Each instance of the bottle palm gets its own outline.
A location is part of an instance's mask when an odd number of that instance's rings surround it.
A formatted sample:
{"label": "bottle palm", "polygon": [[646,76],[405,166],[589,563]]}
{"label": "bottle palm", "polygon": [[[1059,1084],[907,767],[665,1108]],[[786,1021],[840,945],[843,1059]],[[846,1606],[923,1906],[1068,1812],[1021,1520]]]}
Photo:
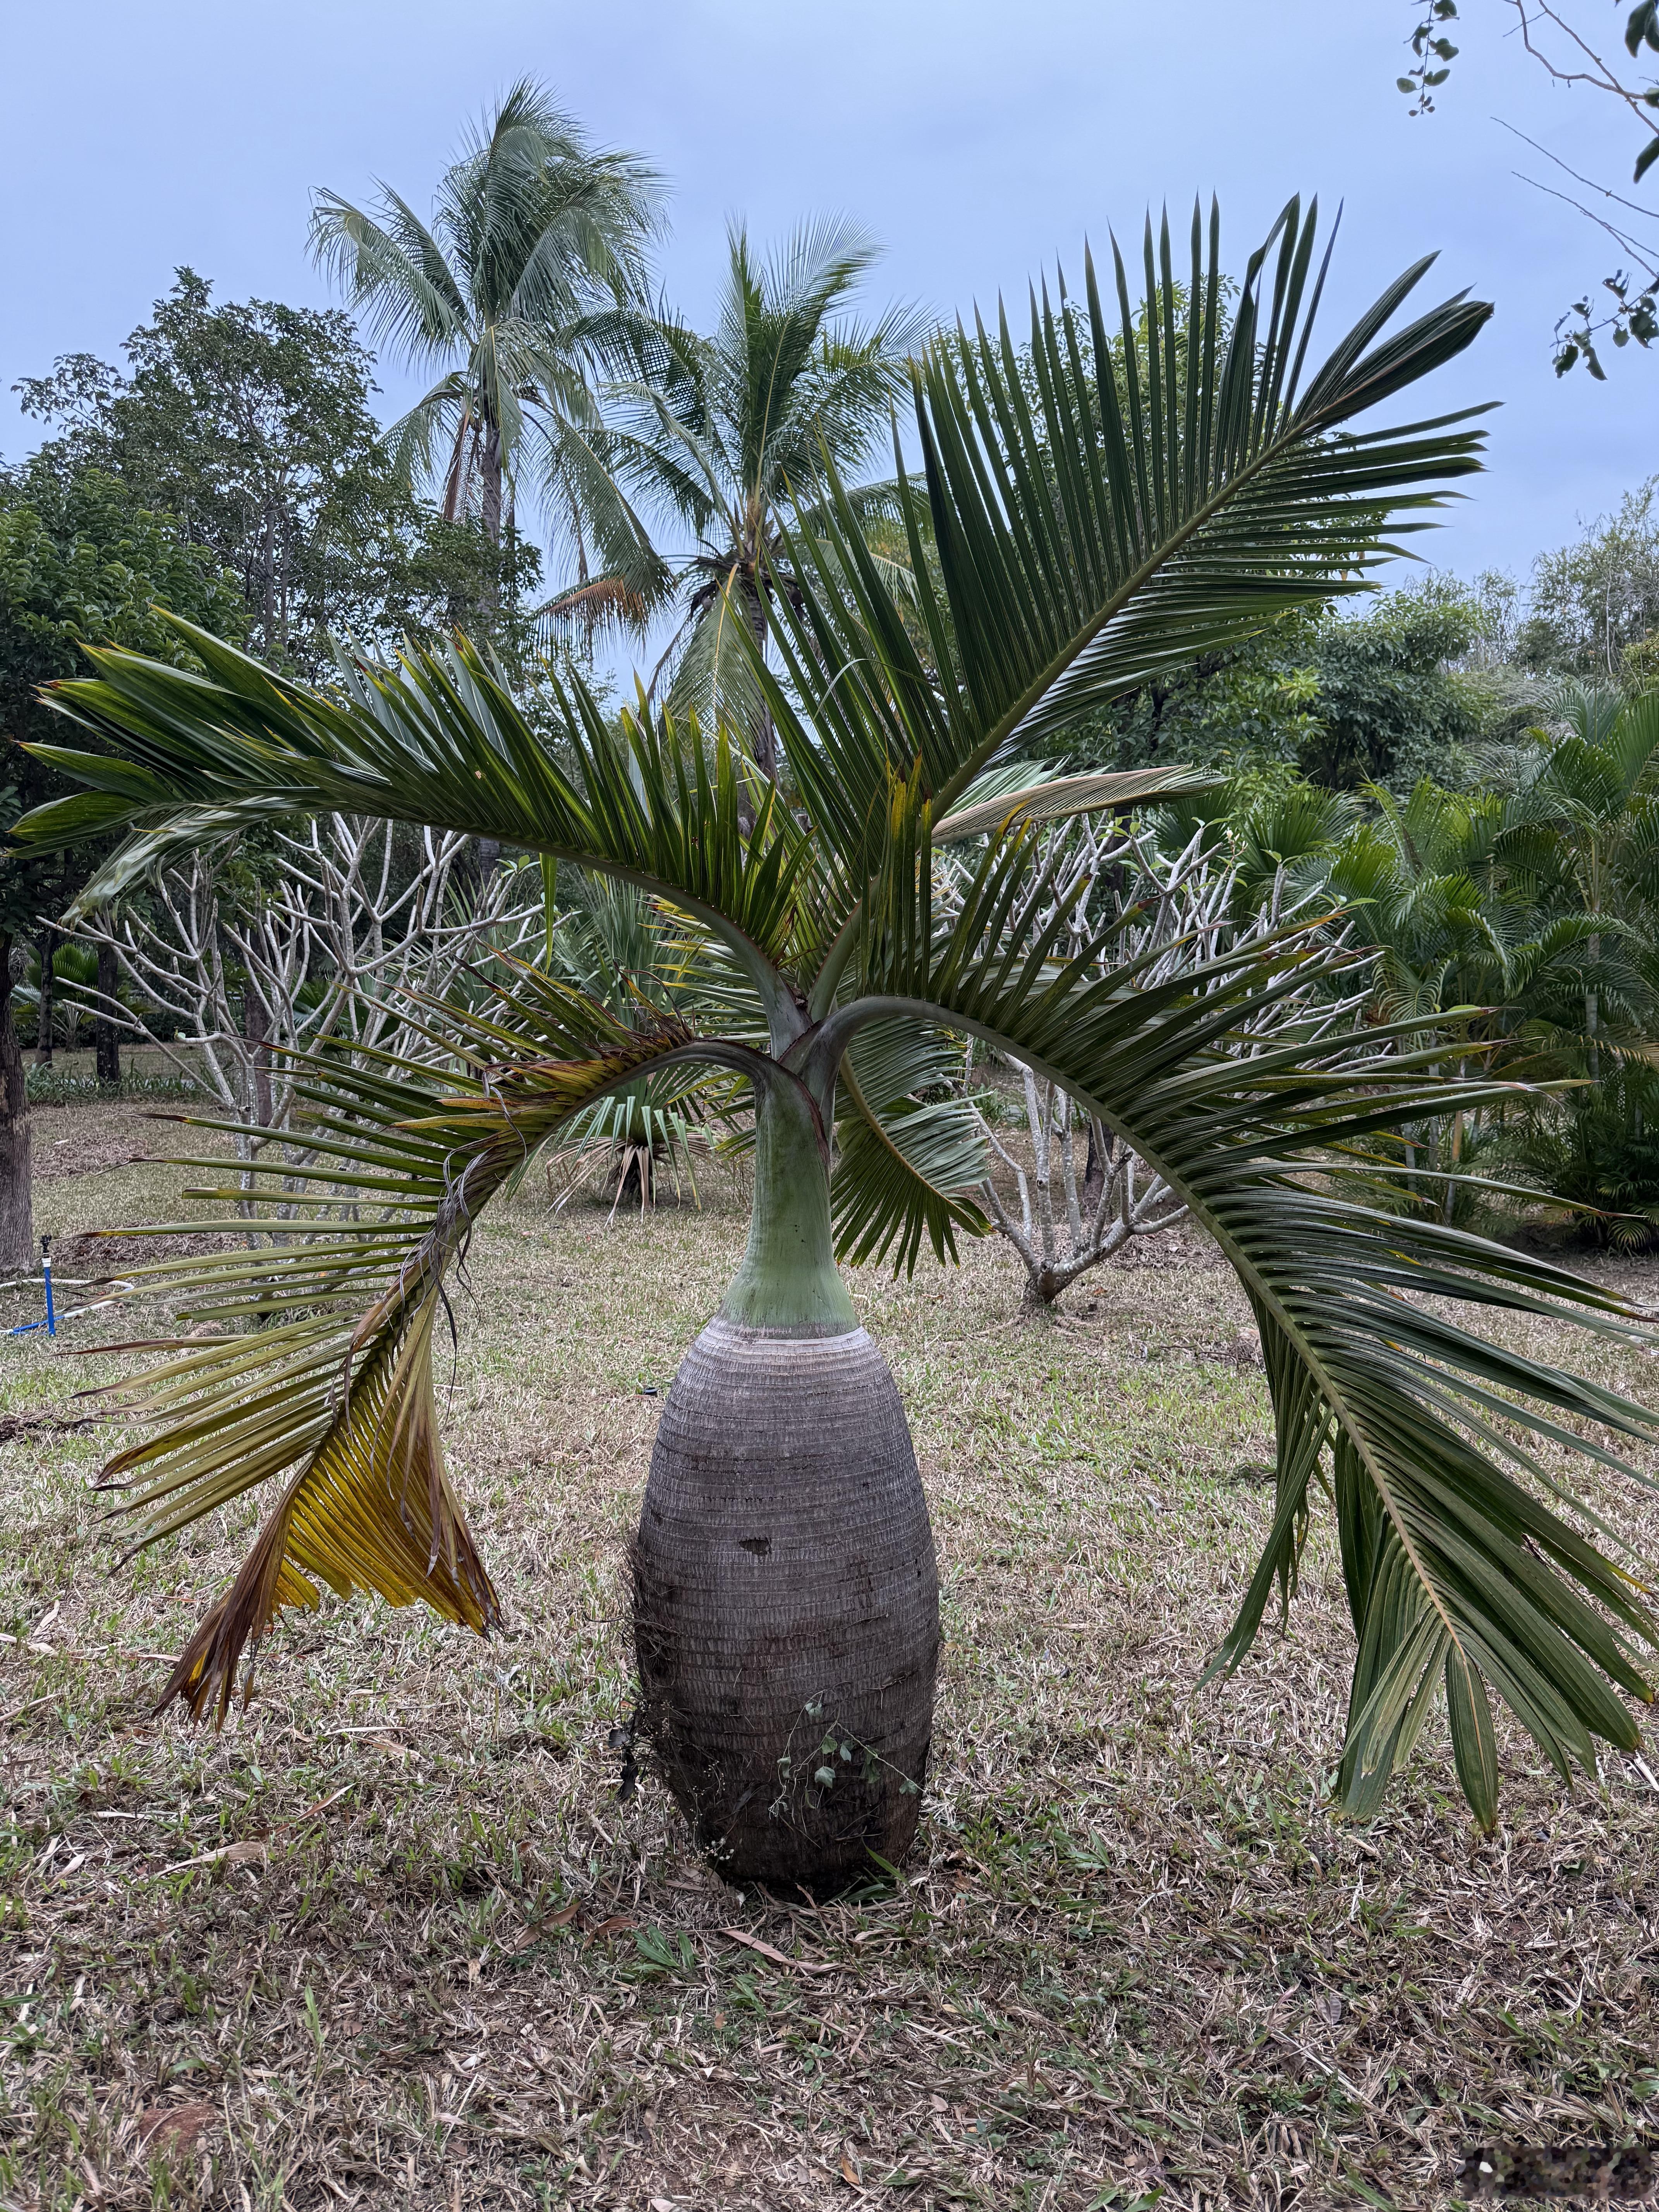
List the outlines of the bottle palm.
{"label": "bottle palm", "polygon": [[[1333,1156],[1376,1158],[1376,1134],[1488,1099],[1497,1085],[1440,1083],[1387,1026],[1335,1035],[1318,1014],[1248,1054],[1229,1047],[1346,957],[1310,927],[1146,980],[1105,924],[1080,959],[1059,951],[1030,812],[1101,805],[1158,786],[1097,775],[976,809],[975,782],[1011,745],[1061,730],[1123,689],[1248,635],[1282,609],[1359,586],[1380,544],[1478,462],[1478,436],[1459,418],[1357,431],[1353,418],[1461,351],[1488,311],[1457,299],[1388,334],[1422,267],[1395,283],[1310,374],[1314,222],[1293,204],[1247,270],[1224,344],[1214,222],[1178,298],[1168,240],[1146,241],[1150,362],[1139,374],[1126,276],[1116,272],[1127,377],[1064,375],[1064,321],[1036,310],[1036,397],[1024,389],[1003,335],[965,338],[915,372],[915,420],[941,584],[922,599],[933,681],[833,480],[817,531],[783,540],[796,585],[779,633],[789,688],[753,661],[787,763],[793,803],[751,792],[724,730],[708,743],[642,710],[616,729],[574,689],[563,750],[549,746],[479,657],[461,647],[312,691],[194,632],[199,675],[112,652],[57,699],[108,748],[51,754],[90,788],[22,829],[35,846],[127,826],[120,874],[216,827],[328,807],[453,825],[642,885],[702,933],[733,1015],[709,1033],[671,1012],[629,1020],[533,971],[503,984],[493,1008],[429,1017],[457,1072],[324,1068],[311,1078],[313,1240],[161,1270],[228,1333],[165,1354],[124,1396],[155,1432],[112,1462],[143,1542],[270,1479],[281,1486],[245,1567],[191,1640],[170,1686],[198,1711],[228,1700],[239,1657],[281,1606],[361,1587],[486,1626],[497,1603],[443,1468],[431,1388],[431,1341],[445,1267],[489,1196],[593,1100],[652,1073],[702,1064],[748,1082],[756,1106],[754,1202],[746,1255],[665,1405],[635,1553],[635,1623],[646,1725],[701,1838],[732,1873],[828,1888],[907,1846],[926,1770],[939,1626],[932,1540],[896,1393],[852,1308],[836,1251],[949,1252],[983,1166],[916,1103],[910,1069],[946,1036],[976,1036],[1056,1084],[1164,1179],[1237,1270],[1259,1321],[1279,1443],[1274,1521],[1219,1667],[1242,1661],[1276,1587],[1289,1599],[1312,1510],[1329,1483],[1358,1645],[1340,1785],[1351,1806],[1374,1804],[1443,1684],[1459,1775],[1481,1820],[1496,1818],[1495,1692],[1564,1772],[1637,1735],[1626,1697],[1650,1694],[1643,1650],[1659,1632],[1634,1579],[1585,1537],[1533,1442],[1615,1462],[1613,1438],[1651,1439],[1659,1419],[1595,1383],[1543,1367],[1456,1326],[1455,1302],[1629,1334],[1631,1314],[1614,1292],[1439,1222],[1368,1205],[1329,1178]],[[960,895],[935,910],[935,846],[984,840]],[[1097,362],[1115,358],[1091,270],[1087,291]]]}
{"label": "bottle palm", "polygon": [[441,183],[430,225],[389,187],[368,211],[326,190],[317,194],[311,229],[314,255],[339,277],[348,298],[377,337],[411,363],[441,370],[435,382],[388,434],[393,454],[407,471],[441,481],[444,516],[477,515],[492,540],[499,540],[515,482],[526,469],[571,539],[582,582],[596,567],[628,603],[658,587],[661,574],[647,538],[612,476],[594,381],[635,362],[650,337],[645,253],[660,226],[660,191],[655,174],[635,155],[596,150],[539,88],[526,80],[514,86]]}

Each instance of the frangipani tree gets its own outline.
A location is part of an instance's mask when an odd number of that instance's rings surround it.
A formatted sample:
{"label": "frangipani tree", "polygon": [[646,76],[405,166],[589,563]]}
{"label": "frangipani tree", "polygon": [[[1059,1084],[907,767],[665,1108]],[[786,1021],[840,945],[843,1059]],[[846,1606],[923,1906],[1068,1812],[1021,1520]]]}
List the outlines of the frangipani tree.
{"label": "frangipani tree", "polygon": [[[1478,437],[1460,417],[1358,432],[1354,419],[1462,351],[1489,311],[1457,299],[1388,334],[1426,264],[1407,272],[1310,373],[1315,222],[1292,204],[1245,272],[1224,345],[1215,219],[1178,304],[1168,239],[1147,239],[1148,376],[1082,378],[1056,316],[1033,313],[1041,404],[1024,396],[1006,332],[958,339],[917,368],[915,416],[941,588],[922,593],[932,681],[846,506],[790,550],[799,599],[781,635],[787,684],[757,664],[796,799],[758,804],[725,732],[672,728],[643,709],[613,729],[578,688],[556,753],[465,645],[311,690],[194,635],[201,675],[112,652],[55,697],[108,749],[52,752],[90,788],[25,825],[35,847],[125,825],[129,866],[222,825],[333,809],[439,824],[528,848],[646,888],[702,939],[718,1022],[700,1033],[683,1014],[629,1020],[529,969],[483,1012],[431,1008],[458,1072],[313,1070],[314,1240],[274,1255],[220,1255],[150,1279],[194,1285],[191,1311],[227,1333],[163,1355],[124,1395],[155,1432],[112,1462],[143,1542],[270,1480],[278,1489],[246,1565],[192,1638],[168,1686],[198,1712],[226,1706],[241,1655],[281,1607],[365,1587],[485,1629],[499,1605],[443,1468],[429,1362],[444,1270],[489,1197],[594,1100],[652,1072],[701,1065],[748,1083],[755,1112],[753,1216],[744,1259],[665,1401],[633,1561],[643,1722],[700,1840],[732,1876],[829,1890],[908,1847],[926,1772],[939,1630],[933,1538],[897,1391],[852,1306],[836,1249],[909,1262],[979,1223],[964,1193],[983,1173],[910,1084],[941,1037],[976,1036],[1060,1087],[1164,1179],[1237,1270],[1259,1322],[1279,1437],[1277,1510],[1221,1667],[1242,1660],[1277,1584],[1288,1596],[1326,1460],[1358,1647],[1340,1789],[1351,1808],[1373,1806],[1443,1685],[1459,1773],[1480,1820],[1496,1817],[1495,1692],[1564,1772],[1638,1736],[1625,1695],[1650,1695],[1644,1650],[1659,1634],[1637,1583],[1586,1538],[1537,1442],[1617,1464],[1612,1437],[1653,1438],[1659,1416],[1460,1329],[1449,1302],[1629,1332],[1631,1312],[1613,1291],[1436,1222],[1370,1206],[1328,1176],[1334,1154],[1363,1170],[1376,1133],[1489,1097],[1492,1085],[1437,1083],[1388,1030],[1286,1029],[1272,1052],[1235,1053],[1275,1004],[1343,966],[1326,933],[1294,927],[1152,979],[1104,927],[1083,960],[1060,956],[1027,822],[1169,789],[1156,777],[1088,776],[974,805],[987,765],[1134,684],[1248,634],[1285,608],[1359,587],[1385,538],[1478,463]],[[933,853],[956,838],[984,839],[961,896],[936,910]],[[1097,362],[1113,357],[1092,268],[1085,288]]]}

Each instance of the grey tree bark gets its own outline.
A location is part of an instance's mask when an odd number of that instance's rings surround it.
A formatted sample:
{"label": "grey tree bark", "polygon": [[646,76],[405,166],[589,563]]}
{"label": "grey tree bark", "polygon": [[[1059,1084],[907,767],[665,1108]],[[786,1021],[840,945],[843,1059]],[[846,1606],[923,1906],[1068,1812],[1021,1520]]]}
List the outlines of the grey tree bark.
{"label": "grey tree bark", "polygon": [[273,1119],[273,1097],[269,1042],[271,1031],[270,1014],[256,984],[249,978],[243,987],[244,1036],[252,1048],[252,1118],[263,1127],[270,1127]]}
{"label": "grey tree bark", "polygon": [[927,1771],[939,1636],[937,1568],[928,1516],[899,1395],[880,1352],[862,1328],[828,1334],[746,1328],[716,1318],[694,1344],[669,1393],[654,1449],[634,1559],[635,1626],[646,1726],[669,1785],[715,1868],[732,1881],[826,1896],[902,1859],[915,1834]]}

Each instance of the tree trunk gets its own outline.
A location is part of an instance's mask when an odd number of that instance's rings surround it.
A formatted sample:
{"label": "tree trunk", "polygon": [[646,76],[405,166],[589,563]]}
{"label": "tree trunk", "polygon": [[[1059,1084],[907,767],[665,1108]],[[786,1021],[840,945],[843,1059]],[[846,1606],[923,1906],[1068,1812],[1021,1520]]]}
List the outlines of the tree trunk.
{"label": "tree trunk", "polygon": [[[769,783],[775,783],[777,765],[775,729],[769,709],[763,704],[758,725],[753,733],[756,766]],[[757,577],[744,594],[751,629],[763,654],[767,642],[769,625],[763,593]]]}
{"label": "tree trunk", "polygon": [[31,1133],[24,1060],[13,1020],[13,979],[11,960],[15,940],[10,933],[0,933],[0,1269],[8,1273],[32,1269],[34,1259],[32,1214]]}
{"label": "tree trunk", "polygon": [[483,529],[492,545],[500,546],[502,526],[502,458],[499,431],[492,422],[485,434],[483,453],[483,471],[482,520]]}
{"label": "tree trunk", "polygon": [[1082,1198],[1083,1211],[1091,1214],[1098,1207],[1104,1188],[1109,1160],[1102,1139],[1101,1126],[1092,1116],[1087,1121],[1088,1138]]}
{"label": "tree trunk", "polygon": [[1021,1295],[1018,1317],[1024,1322],[1048,1319],[1052,1316],[1055,1302],[1066,1285],[1059,1278],[1058,1271],[1051,1265],[1041,1263],[1034,1267],[1028,1267],[1026,1281]]}
{"label": "tree trunk", "polygon": [[[100,1087],[118,1087],[121,1079],[119,1030],[102,1010],[94,1018],[96,1080]],[[113,945],[100,940],[97,949],[97,988],[100,1009],[105,1002],[115,999],[118,984],[118,960]]]}
{"label": "tree trunk", "polygon": [[859,1325],[833,1260],[827,1168],[805,1090],[781,1073],[757,1102],[755,1206],[746,1256],[721,1310],[688,1353],[663,1407],[634,1554],[635,1628],[643,1703],[640,1723],[699,1844],[728,1880],[823,1897],[902,1859],[915,1834],[929,1750],[939,1629],[936,1564],[928,1515],[899,1397],[881,1353]]}
{"label": "tree trunk", "polygon": [[251,1046],[252,1092],[250,1102],[252,1120],[262,1127],[269,1127],[272,1119],[272,1091],[269,1050],[270,1018],[262,996],[250,977],[244,986],[244,1036]]}
{"label": "tree trunk", "polygon": [[[483,474],[482,523],[492,546],[499,549],[501,541],[503,514],[503,466],[499,429],[491,423],[484,438],[482,461]],[[480,837],[474,842],[480,889],[487,887],[500,866],[501,844],[497,839]],[[500,613],[499,578],[493,574],[486,580],[483,611],[492,619]]]}
{"label": "tree trunk", "polygon": [[49,924],[41,931],[37,947],[40,970],[37,1023],[37,1066],[53,1065],[54,974],[52,963],[59,933]]}

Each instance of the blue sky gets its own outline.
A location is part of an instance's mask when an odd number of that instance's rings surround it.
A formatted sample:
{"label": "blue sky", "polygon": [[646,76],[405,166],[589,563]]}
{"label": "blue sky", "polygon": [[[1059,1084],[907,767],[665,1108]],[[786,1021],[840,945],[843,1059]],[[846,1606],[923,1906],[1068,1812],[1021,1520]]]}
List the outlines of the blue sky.
{"label": "blue sky", "polygon": [[[1499,313],[1473,352],[1437,381],[1436,408],[1497,398],[1490,470],[1431,548],[1442,566],[1519,570],[1658,466],[1659,357],[1619,356],[1607,386],[1553,376],[1547,347],[1554,315],[1610,258],[1583,220],[1516,180],[1516,167],[1547,173],[1498,117],[1586,166],[1627,173],[1626,135],[1599,101],[1552,87],[1516,48],[1501,0],[1463,0],[1462,58],[1435,118],[1411,121],[1394,84],[1415,10],[1401,0],[1183,0],[1180,7],[1102,0],[638,0],[606,9],[483,0],[459,11],[424,0],[94,0],[25,12],[15,0],[4,16],[11,217],[0,244],[0,454],[15,459],[35,441],[9,387],[72,349],[111,357],[182,262],[215,280],[221,297],[258,295],[321,305],[330,295],[305,252],[308,192],[320,184],[360,198],[380,175],[422,207],[464,125],[521,72],[547,80],[603,140],[649,154],[671,179],[674,230],[663,264],[670,293],[695,319],[708,309],[732,213],[769,238],[810,212],[842,210],[873,228],[888,250],[876,287],[948,312],[1009,292],[1057,255],[1076,268],[1083,234],[1138,237],[1143,209],[1167,199],[1183,225],[1195,190],[1218,192],[1235,266],[1295,189],[1346,204],[1335,295],[1322,319],[1328,337],[1407,262],[1438,247],[1435,295],[1471,286]],[[380,375],[388,413],[411,388],[390,363]]]}

